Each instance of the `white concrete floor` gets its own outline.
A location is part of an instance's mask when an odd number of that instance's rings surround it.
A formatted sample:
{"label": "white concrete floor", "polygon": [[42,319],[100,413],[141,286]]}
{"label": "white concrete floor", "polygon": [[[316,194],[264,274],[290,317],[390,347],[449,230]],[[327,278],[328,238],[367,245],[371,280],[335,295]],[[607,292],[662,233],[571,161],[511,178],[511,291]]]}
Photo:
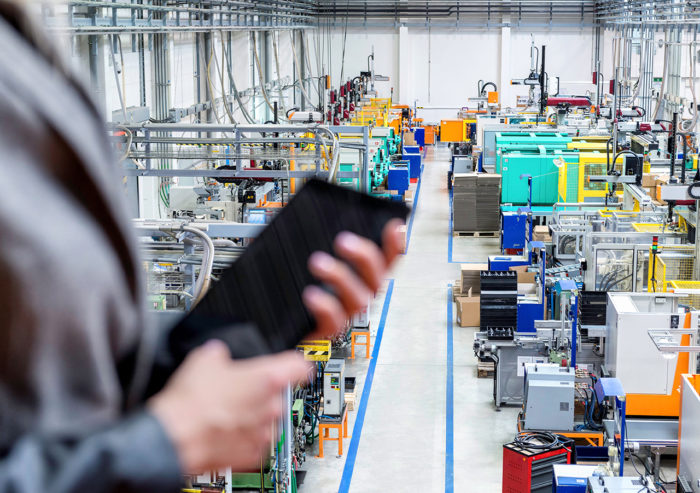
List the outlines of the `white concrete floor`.
{"label": "white concrete floor", "polygon": [[[349,414],[349,439],[345,440],[343,457],[337,457],[337,444],[329,441],[325,447],[325,459],[317,459],[317,445],[307,451],[308,459],[303,468],[307,474],[299,493],[450,492],[471,492],[496,493],[501,491],[502,461],[502,445],[514,438],[517,408],[505,408],[496,413],[492,400],[492,379],[477,379],[476,362],[472,349],[474,329],[452,325],[453,339],[453,434],[453,483],[446,480],[447,449],[446,426],[449,414],[446,402],[448,367],[448,308],[454,316],[454,304],[448,302],[448,286],[459,276],[459,262],[484,262],[490,254],[499,253],[499,239],[453,237],[452,259],[447,258],[450,233],[449,195],[445,182],[451,152],[445,146],[427,150],[419,197],[414,205],[413,223],[408,251],[391,274],[394,282],[363,426],[354,429],[358,410]],[[360,357],[354,361],[347,360],[347,374],[356,377],[359,405],[370,361]],[[377,296],[372,307],[373,350],[387,291],[387,285]],[[672,479],[675,469],[675,459],[667,457],[664,461],[664,477]],[[629,460],[626,464],[626,475],[635,475]],[[357,449],[348,460],[350,448]]]}
{"label": "white concrete floor", "polygon": [[[354,427],[357,411],[349,416],[350,439],[346,439],[344,454],[338,459],[336,445],[333,441],[325,445],[325,459],[315,459],[317,448],[307,451],[309,457],[304,468],[309,471],[299,491],[303,493],[410,491],[421,492],[472,492],[477,485],[482,492],[500,492],[502,444],[512,439],[515,433],[516,409],[493,410],[491,379],[477,379],[475,358],[472,351],[474,329],[453,326],[453,446],[454,490],[445,478],[446,460],[446,427],[448,412],[446,404],[448,309],[453,311],[453,304],[448,302],[448,285],[459,277],[459,262],[485,260],[488,255],[498,253],[498,239],[453,238],[453,263],[448,262],[449,211],[449,195],[446,185],[450,154],[446,146],[427,149],[419,195],[416,201],[408,252],[393,271],[394,284],[361,434]],[[358,359],[347,363],[348,375],[357,376],[359,402],[370,360]],[[377,296],[373,306],[372,320],[373,336],[377,330],[387,288]],[[351,442],[358,447],[353,468],[345,467]]]}

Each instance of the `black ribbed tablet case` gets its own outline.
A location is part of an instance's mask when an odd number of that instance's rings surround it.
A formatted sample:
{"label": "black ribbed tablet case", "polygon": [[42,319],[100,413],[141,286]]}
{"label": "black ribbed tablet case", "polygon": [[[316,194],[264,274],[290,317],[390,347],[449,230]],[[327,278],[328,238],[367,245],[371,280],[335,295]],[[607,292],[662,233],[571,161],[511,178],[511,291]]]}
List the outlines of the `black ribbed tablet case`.
{"label": "black ribbed tablet case", "polygon": [[[370,239],[381,246],[383,227],[393,218],[405,219],[409,210],[403,203],[383,200],[318,180],[310,180],[250,245],[240,258],[226,271],[189,315],[202,319],[226,319],[254,323],[270,351],[275,352],[293,348],[315,328],[315,321],[303,305],[302,294],[306,286],[319,283],[310,275],[307,266],[309,256],[317,250],[333,254],[332,243],[339,232],[348,231]],[[244,348],[239,348],[248,355]]]}

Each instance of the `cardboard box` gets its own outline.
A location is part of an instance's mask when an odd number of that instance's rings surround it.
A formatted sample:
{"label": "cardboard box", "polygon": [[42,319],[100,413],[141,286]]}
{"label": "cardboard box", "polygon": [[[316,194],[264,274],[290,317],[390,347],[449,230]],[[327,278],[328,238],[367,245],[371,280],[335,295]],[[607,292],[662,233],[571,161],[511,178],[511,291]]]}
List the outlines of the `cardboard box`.
{"label": "cardboard box", "polygon": [[403,136],[403,141],[404,145],[413,146],[414,146],[418,145],[416,141],[415,137],[413,133],[409,131],[404,131]]}
{"label": "cardboard box", "polygon": [[482,270],[488,270],[488,266],[487,262],[482,264],[461,264],[461,272],[460,276],[462,293],[466,293],[471,289],[474,295],[480,295],[480,274]]}
{"label": "cardboard box", "polygon": [[402,252],[405,253],[406,252],[407,242],[407,227],[406,225],[402,225],[400,226],[399,227],[399,232],[401,236],[401,238]]}
{"label": "cardboard box", "polygon": [[518,295],[537,295],[538,284],[534,282],[528,283],[521,283],[520,279],[517,286],[518,290]]}
{"label": "cardboard box", "polygon": [[460,327],[480,327],[480,296],[461,296],[456,299],[457,313],[457,322]]}
{"label": "cardboard box", "polygon": [[644,174],[642,177],[642,187],[655,187],[656,185],[656,180],[658,177],[658,175],[650,174]]}
{"label": "cardboard box", "polygon": [[452,295],[453,293],[453,302],[455,302],[457,297],[462,296],[461,280],[457,279],[453,284]]}
{"label": "cardboard box", "polygon": [[668,184],[670,177],[669,175],[658,175],[656,178],[655,182],[655,186],[658,186],[662,184]]}
{"label": "cardboard box", "polygon": [[539,226],[534,226],[533,231],[533,241],[549,242],[553,241],[548,226],[541,225]]}
{"label": "cardboard box", "polygon": [[527,272],[528,266],[512,266],[509,270],[517,272],[517,280],[518,284],[531,284],[535,283],[536,279],[536,272]]}
{"label": "cardboard box", "polygon": [[667,202],[662,199],[661,196],[662,187],[661,186],[667,184],[664,182],[659,181],[661,180],[657,180],[657,185],[655,188],[655,194],[652,198],[655,204],[660,205],[667,205]]}

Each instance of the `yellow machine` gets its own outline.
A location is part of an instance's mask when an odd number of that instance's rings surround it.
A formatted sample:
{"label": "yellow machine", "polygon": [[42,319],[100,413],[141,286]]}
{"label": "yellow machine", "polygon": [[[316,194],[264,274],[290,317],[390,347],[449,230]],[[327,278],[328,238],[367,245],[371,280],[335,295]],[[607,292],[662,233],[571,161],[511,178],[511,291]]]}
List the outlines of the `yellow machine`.
{"label": "yellow machine", "polygon": [[[608,193],[610,185],[606,183],[591,183],[587,177],[606,175],[607,158],[605,153],[593,152],[578,152],[578,161],[564,157],[557,162],[558,174],[559,200],[563,202],[583,202],[591,198],[604,198]],[[615,165],[621,167],[625,159],[621,155],[616,161]],[[622,196],[622,187],[619,186],[615,193]]]}

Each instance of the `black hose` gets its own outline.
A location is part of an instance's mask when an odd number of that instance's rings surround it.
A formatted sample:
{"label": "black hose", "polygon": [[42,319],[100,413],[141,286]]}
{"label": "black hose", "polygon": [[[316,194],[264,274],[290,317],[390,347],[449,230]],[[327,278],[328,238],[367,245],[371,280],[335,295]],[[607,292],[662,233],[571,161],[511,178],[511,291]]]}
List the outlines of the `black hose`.
{"label": "black hose", "polygon": [[[612,161],[613,168],[618,157],[625,154],[631,155],[636,158],[640,157],[637,154],[632,151],[627,149],[624,149],[616,153]],[[610,173],[610,170],[608,170],[608,173]]]}
{"label": "black hose", "polygon": [[643,114],[639,116],[641,117],[645,117],[647,113],[646,114],[646,109],[645,109],[642,107],[636,106],[632,106],[633,111],[634,109],[638,110],[642,110]]}
{"label": "black hose", "polygon": [[495,83],[491,82],[487,82],[481,86],[480,95],[484,93],[486,87],[488,86],[492,86],[494,91],[498,91],[498,89]]}
{"label": "black hose", "polygon": [[606,174],[610,175],[610,145],[613,141],[613,140],[612,136],[606,143],[606,158],[607,162],[606,169]]}

